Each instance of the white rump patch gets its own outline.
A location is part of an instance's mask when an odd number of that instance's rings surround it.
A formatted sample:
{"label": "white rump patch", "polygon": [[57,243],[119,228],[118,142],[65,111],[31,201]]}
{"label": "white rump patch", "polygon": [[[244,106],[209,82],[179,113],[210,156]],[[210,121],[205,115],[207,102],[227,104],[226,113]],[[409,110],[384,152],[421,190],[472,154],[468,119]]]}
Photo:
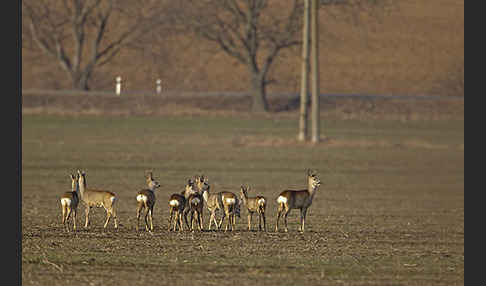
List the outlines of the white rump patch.
{"label": "white rump patch", "polygon": [[235,199],[233,198],[226,198],[226,203],[229,204],[235,204]]}
{"label": "white rump patch", "polygon": [[139,194],[136,198],[138,202],[143,202],[141,201],[146,202],[147,202],[147,197],[145,195]]}
{"label": "white rump patch", "polygon": [[195,198],[191,201],[195,204],[199,204],[200,203],[200,199],[199,198]]}
{"label": "white rump patch", "polygon": [[258,204],[261,205],[265,204],[265,199],[262,198],[258,200]]}
{"label": "white rump patch", "polygon": [[169,203],[170,206],[174,207],[179,206],[179,202],[176,200],[171,200]]}
{"label": "white rump patch", "polygon": [[277,200],[278,203],[285,203],[283,204],[287,203],[287,198],[283,196],[279,196]]}
{"label": "white rump patch", "polygon": [[62,198],[61,201],[61,205],[66,206],[66,205],[70,205],[71,203],[71,199],[67,198]]}

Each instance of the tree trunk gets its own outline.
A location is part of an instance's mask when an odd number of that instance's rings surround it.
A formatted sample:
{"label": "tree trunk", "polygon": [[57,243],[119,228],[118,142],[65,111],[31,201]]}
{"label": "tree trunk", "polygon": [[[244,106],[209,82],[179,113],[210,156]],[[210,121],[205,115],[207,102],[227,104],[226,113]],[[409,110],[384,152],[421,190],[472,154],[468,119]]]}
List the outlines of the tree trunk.
{"label": "tree trunk", "polygon": [[268,103],[266,97],[266,88],[264,80],[258,75],[253,75],[252,77],[251,88],[252,86],[251,94],[253,98],[252,107],[252,111],[255,112],[267,112],[268,110]]}
{"label": "tree trunk", "polygon": [[304,15],[303,35],[302,68],[301,84],[300,103],[300,117],[299,128],[298,141],[306,141],[308,132],[308,97],[309,99],[308,90],[308,84],[309,62],[309,47],[310,35],[309,31],[310,25],[310,0],[305,0]]}
{"label": "tree trunk", "polygon": [[89,75],[87,72],[72,72],[71,74],[72,88],[75,90],[81,90],[85,91],[89,90],[88,81],[90,76]]}

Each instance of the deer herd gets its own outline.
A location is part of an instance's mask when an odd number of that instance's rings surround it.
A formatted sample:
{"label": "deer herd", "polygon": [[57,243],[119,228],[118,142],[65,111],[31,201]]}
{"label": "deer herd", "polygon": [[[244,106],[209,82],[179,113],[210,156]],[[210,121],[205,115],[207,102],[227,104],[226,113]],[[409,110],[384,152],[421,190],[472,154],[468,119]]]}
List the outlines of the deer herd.
{"label": "deer herd", "polygon": [[[203,230],[203,212],[204,206],[209,211],[210,216],[207,230],[211,230],[213,222],[217,230],[221,230],[224,222],[226,231],[235,231],[236,217],[240,217],[240,206],[246,208],[248,215],[248,230],[251,231],[253,214],[257,213],[259,221],[259,231],[267,231],[267,227],[265,213],[268,202],[266,197],[259,195],[249,197],[250,187],[242,185],[240,189],[239,196],[232,192],[227,191],[211,192],[208,178],[203,175],[198,175],[188,180],[183,191],[170,195],[167,203],[169,208],[168,231]],[[63,194],[60,198],[62,213],[62,223],[68,233],[70,231],[69,220],[72,216],[72,229],[76,232],[76,220],[77,208],[80,202],[85,206],[85,228],[89,227],[89,214],[92,207],[103,207],[106,212],[106,220],[104,224],[105,229],[112,217],[114,221],[114,227],[118,228],[116,209],[117,195],[111,191],[87,188],[86,172],[78,170],[76,175],[70,174],[72,190]],[[293,209],[300,209],[300,232],[304,232],[306,214],[308,209],[311,205],[316,192],[321,183],[315,171],[307,170],[307,189],[297,190],[284,190],[276,197],[277,209],[275,232],[279,232],[279,222],[282,215],[285,226],[284,230],[288,233],[287,220],[289,212]],[[138,191],[133,198],[137,205],[136,212],[137,221],[136,230],[139,232],[140,216],[144,214],[145,230],[153,233],[153,211],[156,200],[156,189],[161,186],[153,177],[152,170],[146,174],[146,181],[148,188]],[[218,223],[216,215],[221,210],[221,216]]]}

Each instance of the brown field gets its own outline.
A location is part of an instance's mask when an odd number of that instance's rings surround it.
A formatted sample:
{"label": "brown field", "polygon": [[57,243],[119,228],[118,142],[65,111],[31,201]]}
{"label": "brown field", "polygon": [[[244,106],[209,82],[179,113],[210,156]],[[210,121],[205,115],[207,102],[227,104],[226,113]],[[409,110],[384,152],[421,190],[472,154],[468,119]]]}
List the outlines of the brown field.
{"label": "brown field", "polygon": [[[325,141],[315,146],[295,142],[298,114],[294,111],[248,115],[239,104],[227,102],[230,112],[210,106],[192,111],[200,105],[194,97],[184,104],[176,100],[166,105],[152,97],[101,98],[26,96],[23,100],[22,135],[22,285],[33,285],[303,285],[464,285],[464,101],[394,101],[378,100],[368,110],[361,101],[324,101],[321,126]],[[242,211],[235,232],[194,232],[172,233],[167,231],[167,199],[171,193],[180,191],[186,180],[199,172],[209,176],[213,191],[222,190],[239,191],[240,184],[249,184],[254,192],[268,197],[267,220],[269,232],[246,231],[246,211]],[[120,228],[114,231],[113,222],[103,231],[104,210],[95,208],[91,213],[92,224],[89,230],[81,228],[75,233],[65,233],[62,228],[59,195],[70,188],[69,173],[77,169],[87,170],[88,186],[109,189],[119,195],[118,213]],[[298,211],[293,210],[289,217],[289,233],[275,233],[276,197],[282,189],[304,187],[306,168],[317,168],[322,184],[308,213],[305,233],[298,233]],[[154,219],[155,233],[135,232],[135,194],[144,184],[143,173],[150,168],[163,186],[157,191]],[[84,223],[84,207],[78,209],[78,227]],[[205,209],[203,226],[207,229],[209,215]]]}

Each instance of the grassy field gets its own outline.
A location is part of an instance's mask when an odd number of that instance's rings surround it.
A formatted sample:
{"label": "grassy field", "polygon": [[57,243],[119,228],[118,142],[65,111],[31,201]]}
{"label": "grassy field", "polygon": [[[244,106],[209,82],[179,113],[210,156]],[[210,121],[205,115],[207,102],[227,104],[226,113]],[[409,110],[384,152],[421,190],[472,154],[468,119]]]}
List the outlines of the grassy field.
{"label": "grassy field", "polygon": [[[321,124],[326,141],[315,147],[295,142],[297,124],[296,117],[230,116],[111,116],[23,114],[22,123],[22,285],[137,285],[141,284],[164,285],[196,284],[201,285],[304,285],[320,284],[371,285],[464,285],[464,120],[355,120],[323,119]],[[252,193],[266,195],[270,202],[267,208],[268,232],[246,231],[246,210],[237,221],[237,232],[167,232],[167,200],[170,194],[180,191],[187,179],[203,172],[210,180],[212,191],[230,190],[237,193],[241,184],[251,185]],[[61,225],[60,193],[70,190],[69,174],[78,169],[86,170],[88,186],[109,189],[119,195],[118,216],[121,228],[114,230],[113,222],[103,231],[104,210],[93,209],[91,229],[65,234]],[[289,217],[289,233],[275,233],[276,197],[283,188],[304,188],[306,168],[317,168],[322,184],[308,213],[305,234],[298,233],[298,211],[292,211]],[[145,186],[144,172],[151,168],[162,186],[157,192],[154,219],[155,233],[135,232],[135,193]],[[84,206],[78,208],[78,226],[84,223]],[[207,228],[209,215],[205,209],[203,225]]]}

